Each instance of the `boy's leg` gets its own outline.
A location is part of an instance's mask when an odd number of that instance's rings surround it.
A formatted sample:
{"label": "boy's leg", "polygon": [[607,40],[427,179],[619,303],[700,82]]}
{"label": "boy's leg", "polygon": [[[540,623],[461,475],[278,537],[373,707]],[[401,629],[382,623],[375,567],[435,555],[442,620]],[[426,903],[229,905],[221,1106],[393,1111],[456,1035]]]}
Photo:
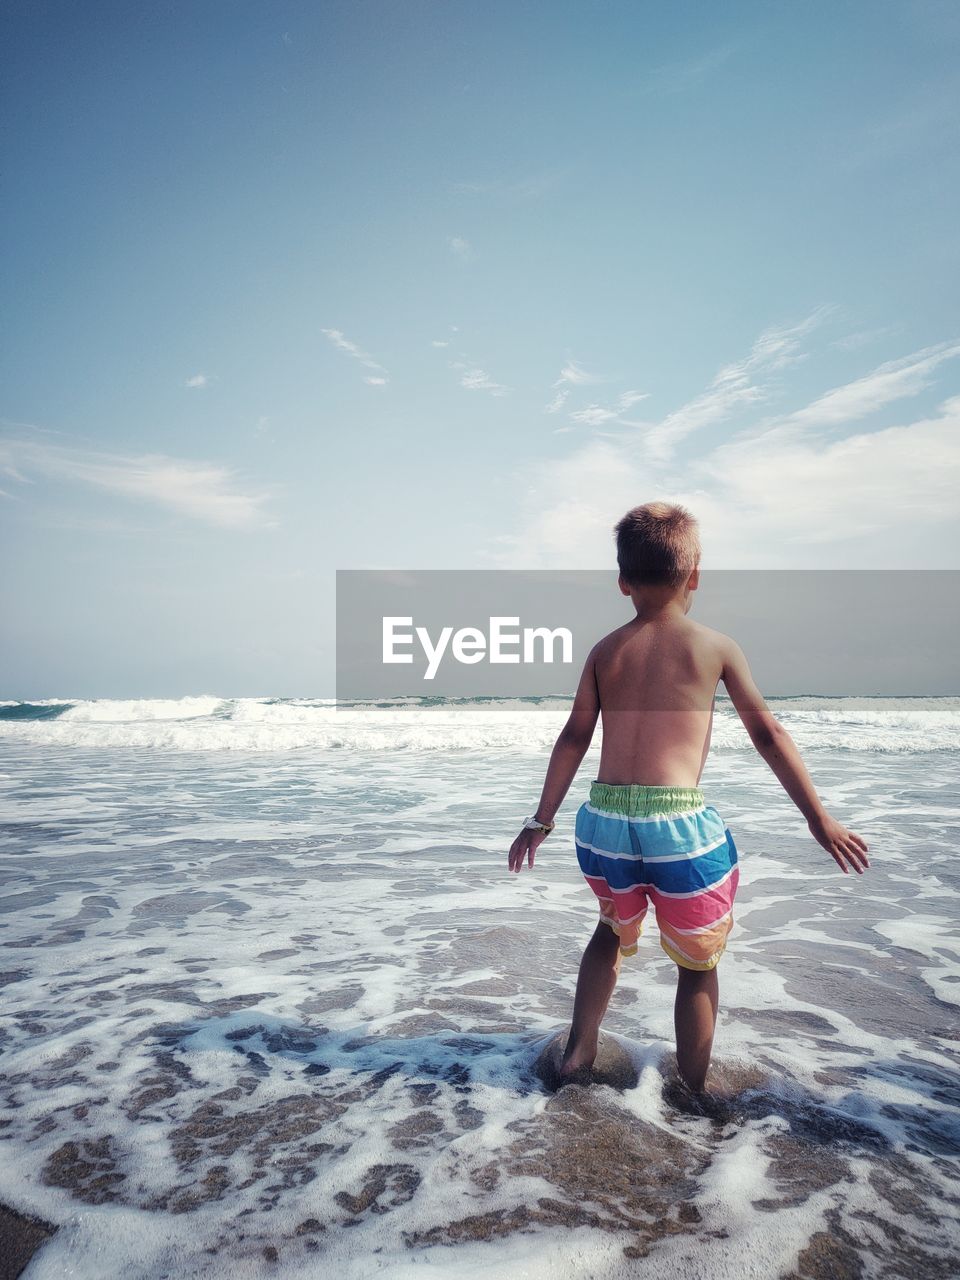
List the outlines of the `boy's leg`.
{"label": "boy's leg", "polygon": [[561,1077],[572,1075],[581,1068],[591,1066],[597,1054],[600,1025],[618,978],[621,960],[618,935],[601,920],[584,952],[579,970],[571,1027],[560,1068]]}
{"label": "boy's leg", "polygon": [[678,983],[675,1004],[675,1027],[677,1047],[677,1062],[680,1075],[689,1087],[698,1092],[703,1090],[709,1065],[718,1009],[718,981],[716,967],[708,970],[691,970],[678,965]]}

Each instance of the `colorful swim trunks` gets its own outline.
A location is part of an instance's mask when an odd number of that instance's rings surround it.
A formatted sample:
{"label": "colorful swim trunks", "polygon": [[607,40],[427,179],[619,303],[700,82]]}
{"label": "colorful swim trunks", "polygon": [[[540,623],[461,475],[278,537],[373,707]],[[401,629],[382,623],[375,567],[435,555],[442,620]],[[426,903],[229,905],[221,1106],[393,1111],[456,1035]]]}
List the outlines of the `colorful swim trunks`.
{"label": "colorful swim trunks", "polygon": [[737,851],[730,832],[715,807],[706,805],[701,790],[660,786],[616,785],[592,782],[589,800],[579,808],[574,832],[580,869],[599,900],[601,918],[618,936],[622,955],[634,955],[648,905],[653,902],[663,950],[681,967],[697,970],[711,970],[721,958],[733,920],[733,904],[739,877]]}

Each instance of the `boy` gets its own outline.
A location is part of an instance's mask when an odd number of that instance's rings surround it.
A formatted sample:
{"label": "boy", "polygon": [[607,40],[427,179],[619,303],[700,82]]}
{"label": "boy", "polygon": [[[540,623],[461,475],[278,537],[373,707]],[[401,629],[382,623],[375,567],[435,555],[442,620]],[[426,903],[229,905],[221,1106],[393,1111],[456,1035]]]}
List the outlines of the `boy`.
{"label": "boy", "polygon": [[631,598],[637,616],[598,642],[587,658],[570,716],[553,749],[538,809],[509,849],[509,870],[519,872],[554,827],[554,818],[590,744],[600,714],[603,734],[598,777],[576,816],[575,837],[579,866],[599,900],[600,920],[581,960],[570,1032],[560,1067],[561,1081],[587,1076],[597,1053],[600,1024],[617,980],[622,956],[635,954],[642,921],[652,900],[663,948],[678,966],[675,1020],[678,1070],[687,1087],[703,1093],[715,1029],[718,1000],[717,966],[733,922],[732,908],[738,881],[737,851],[728,827],[698,788],[710,741],[715,690],[721,680],[753,743],[808,822],[809,830],[845,872],[867,868],[867,844],[826,813],[789,733],[775,719],[753,681],[743,652],[732,639],[686,618],[699,580],[700,547],[696,520],[683,508],[657,502],[631,509],[615,526],[620,591]]}

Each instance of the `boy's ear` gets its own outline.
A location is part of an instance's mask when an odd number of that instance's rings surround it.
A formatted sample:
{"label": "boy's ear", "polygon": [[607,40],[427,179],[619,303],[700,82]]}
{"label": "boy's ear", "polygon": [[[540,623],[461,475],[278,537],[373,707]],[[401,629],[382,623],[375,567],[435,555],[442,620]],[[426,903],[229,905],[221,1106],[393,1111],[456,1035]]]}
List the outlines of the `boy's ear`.
{"label": "boy's ear", "polygon": [[630,596],[630,591],[621,574],[618,577],[618,586],[622,595],[626,596]]}
{"label": "boy's ear", "polygon": [[692,572],[687,585],[689,590],[693,591],[697,589],[699,584],[700,571],[700,567],[698,564]]}

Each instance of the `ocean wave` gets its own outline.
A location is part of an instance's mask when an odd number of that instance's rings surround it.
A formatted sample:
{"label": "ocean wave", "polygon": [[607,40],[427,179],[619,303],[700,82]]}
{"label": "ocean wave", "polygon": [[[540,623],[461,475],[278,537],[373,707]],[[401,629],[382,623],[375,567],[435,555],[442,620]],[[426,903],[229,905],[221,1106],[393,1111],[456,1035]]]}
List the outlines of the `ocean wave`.
{"label": "ocean wave", "polygon": [[[128,747],[180,751],[286,751],[306,748],[355,751],[550,750],[569,709],[571,700],[560,698],[459,700],[403,699],[395,702],[339,703],[331,699],[229,698],[205,695],[172,699],[54,699],[0,702],[0,742],[90,748]],[[829,698],[806,696],[770,699],[768,704],[802,748],[908,753],[960,751],[960,698]],[[747,749],[750,743],[728,700],[718,697],[712,745],[720,751]]]}

